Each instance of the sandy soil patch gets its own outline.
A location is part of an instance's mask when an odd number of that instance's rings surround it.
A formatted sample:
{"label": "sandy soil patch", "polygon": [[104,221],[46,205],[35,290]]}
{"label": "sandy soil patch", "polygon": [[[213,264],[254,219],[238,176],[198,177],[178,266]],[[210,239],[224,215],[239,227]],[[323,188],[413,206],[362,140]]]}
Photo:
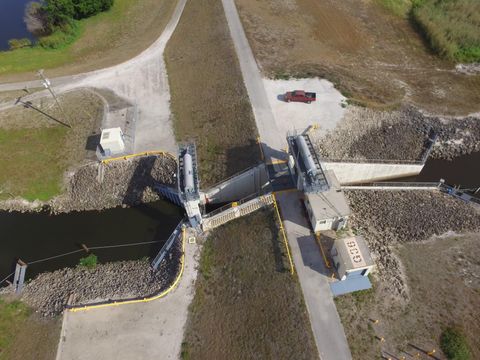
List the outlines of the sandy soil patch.
{"label": "sandy soil patch", "polygon": [[351,98],[368,106],[391,107],[403,102],[411,102],[434,113],[466,114],[478,111],[480,100],[480,76],[458,74],[453,64],[440,59],[435,55],[429,52],[421,37],[413,28],[406,17],[394,15],[374,1],[297,0],[293,2],[270,0],[235,0],[252,49],[264,74],[272,78],[285,76],[304,77],[316,76],[326,78],[337,84]]}
{"label": "sandy soil patch", "polygon": [[[315,124],[320,126],[322,131],[333,129],[343,116],[344,112],[342,105],[346,99],[334,86],[332,83],[327,80],[316,78],[304,79],[278,80],[265,79],[263,80],[269,102],[271,107],[279,130],[286,135],[288,131],[296,130],[303,131],[311,125]],[[283,95],[288,91],[294,90],[303,90],[317,93],[317,101],[310,104],[292,102],[288,103],[283,100]]]}

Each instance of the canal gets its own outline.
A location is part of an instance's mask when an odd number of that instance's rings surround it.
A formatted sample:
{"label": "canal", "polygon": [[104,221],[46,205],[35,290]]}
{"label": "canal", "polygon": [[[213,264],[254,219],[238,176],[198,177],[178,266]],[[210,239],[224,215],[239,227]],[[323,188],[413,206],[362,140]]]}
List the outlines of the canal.
{"label": "canal", "polygon": [[[165,201],[160,201],[131,208],[117,208],[101,211],[72,212],[67,214],[53,215],[46,213],[34,213],[0,212],[1,245],[0,256],[0,281],[13,271],[14,261],[19,258],[26,262],[30,262],[80,249],[82,243],[89,247],[104,246],[155,241],[160,241],[152,244],[94,250],[99,262],[135,259],[154,256],[171,233],[183,216],[183,209]],[[28,279],[39,273],[77,265],[80,258],[85,256],[84,251],[70,255],[30,265],[27,271]]]}
{"label": "canal", "polygon": [[439,159],[429,159],[420,174],[414,177],[410,177],[392,180],[390,181],[408,181],[431,182],[436,182],[443,178],[447,184],[454,186],[459,185],[463,188],[475,189],[480,187],[480,152],[470,154],[458,157],[452,161]]}
{"label": "canal", "polygon": [[0,51],[8,50],[9,48],[8,41],[13,38],[19,39],[22,38],[27,38],[34,40],[33,35],[28,30],[24,21],[25,7],[32,0],[0,0]]}

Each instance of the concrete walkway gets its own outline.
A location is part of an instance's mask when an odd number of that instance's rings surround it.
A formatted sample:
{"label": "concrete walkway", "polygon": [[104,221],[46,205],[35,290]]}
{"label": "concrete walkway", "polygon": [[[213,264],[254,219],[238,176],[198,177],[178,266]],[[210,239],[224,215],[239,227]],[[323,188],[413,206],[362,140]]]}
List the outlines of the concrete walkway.
{"label": "concrete walkway", "polygon": [[298,275],[309,315],[315,339],[321,360],[348,360],[352,358],[346,338],[333,298],[328,281],[329,271],[325,266],[319,248],[307,222],[298,192],[286,192],[277,195],[287,235],[291,249],[296,271]]}
{"label": "concrete walkway", "polygon": [[[307,306],[313,331],[321,360],[346,360],[351,359],[351,355],[342,325],[336,309],[327,279],[328,274],[324,266],[322,258],[314,238],[310,233],[310,228],[303,214],[297,192],[277,195],[285,222],[285,227],[292,251],[295,264]],[[269,102],[261,75],[246,36],[233,0],[222,0],[231,34],[240,64],[243,77],[250,99],[263,146],[267,162],[284,158],[282,151],[286,146],[286,134],[280,130],[285,127],[277,124]]]}
{"label": "concrete walkway", "polygon": [[[160,36],[150,47],[137,56],[123,63],[107,68],[81,74],[50,79],[54,89],[58,94],[77,88],[91,87],[98,88],[103,88],[111,90],[117,95],[124,98],[137,106],[138,112],[135,130],[135,141],[134,152],[141,152],[151,150],[163,150],[173,152],[177,149],[171,121],[169,84],[163,56],[165,48],[179,21],[187,0],[179,0],[169,22]],[[7,84],[0,84],[0,91],[15,90],[22,89],[26,86],[30,88],[42,86],[39,81],[31,81]],[[38,93],[31,95],[38,97]],[[28,96],[23,98],[28,101]]]}
{"label": "concrete walkway", "polygon": [[146,303],[133,304],[76,312],[65,312],[61,336],[56,360],[72,360],[113,359],[117,360],[170,359],[179,359],[184,328],[187,318],[189,305],[193,298],[197,264],[199,253],[197,245],[186,243],[185,271],[176,289],[161,299]]}
{"label": "concrete walkway", "polygon": [[285,135],[280,132],[272,112],[267,96],[261,75],[246,36],[235,5],[233,0],[222,0],[230,32],[239,61],[244,82],[249,96],[263,148],[266,160],[284,160],[286,155],[280,151],[287,146]]}

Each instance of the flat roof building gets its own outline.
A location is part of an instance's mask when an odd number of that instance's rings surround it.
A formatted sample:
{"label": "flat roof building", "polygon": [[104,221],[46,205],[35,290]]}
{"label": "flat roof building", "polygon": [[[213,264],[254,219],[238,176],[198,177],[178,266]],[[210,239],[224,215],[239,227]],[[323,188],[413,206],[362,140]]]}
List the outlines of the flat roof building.
{"label": "flat roof building", "polygon": [[314,232],[317,232],[325,230],[338,230],[344,228],[346,225],[351,212],[348,203],[336,177],[333,171],[325,171],[324,173],[329,185],[329,189],[323,192],[305,193],[304,196],[304,202]]}

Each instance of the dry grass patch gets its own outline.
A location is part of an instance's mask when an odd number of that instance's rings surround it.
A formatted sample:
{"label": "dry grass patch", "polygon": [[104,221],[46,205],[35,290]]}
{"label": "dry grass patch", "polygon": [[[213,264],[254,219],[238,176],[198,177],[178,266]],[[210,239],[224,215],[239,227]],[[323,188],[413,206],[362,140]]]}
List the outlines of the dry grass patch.
{"label": "dry grass patch", "polygon": [[[436,348],[436,356],[442,359],[446,357],[440,351],[440,340],[442,332],[449,327],[462,328],[472,353],[472,359],[478,359],[480,355],[480,324],[478,320],[480,304],[480,281],[478,277],[480,250],[478,246],[480,234],[454,235],[416,244],[407,244],[399,248],[399,257],[405,269],[410,295],[409,303],[404,305],[391,300],[382,291],[382,286],[377,286],[369,293],[359,295],[355,294],[337,298],[336,304],[345,329],[354,359],[381,359],[381,349],[396,357],[406,356],[405,352],[412,354],[423,352],[414,347],[428,351]],[[374,336],[384,337],[386,341],[381,344]],[[379,319],[379,324],[374,324],[368,319]]]}
{"label": "dry grass patch", "polygon": [[301,290],[297,278],[290,275],[281,240],[271,211],[264,210],[229,223],[212,232],[203,247],[195,296],[191,306],[184,339],[182,354],[182,359],[316,359],[318,356]]}
{"label": "dry grass patch", "polygon": [[394,107],[404,101],[410,102],[436,113],[464,114],[480,110],[480,76],[466,76],[455,72],[453,63],[440,59],[429,51],[421,36],[413,29],[407,17],[396,16],[379,1],[369,1],[347,0],[343,1],[321,0],[235,0],[250,43],[264,74],[270,77],[303,77],[320,76],[333,81],[347,97],[361,104],[374,107]]}
{"label": "dry grass patch", "polygon": [[258,146],[255,142],[257,132],[254,118],[224,14],[223,8],[220,0],[197,0],[188,2],[179,24],[167,46],[165,56],[169,77],[172,100],[171,104],[174,116],[174,126],[178,141],[196,140],[200,161],[200,174],[203,186],[207,186],[258,162],[260,154]]}
{"label": "dry grass patch", "polygon": [[2,297],[0,300],[0,360],[15,360],[19,359],[28,360],[47,360],[54,359],[60,334],[61,322],[59,319],[48,319],[41,318],[36,314],[32,313],[32,310],[18,300],[7,299]]}
{"label": "dry grass patch", "polygon": [[[50,97],[32,101],[32,105],[52,117],[50,118],[39,112],[19,105],[4,111],[0,112],[0,181],[0,199],[6,199],[18,196],[31,200],[48,200],[62,191],[64,173],[68,168],[80,164],[95,148],[89,148],[88,137],[99,129],[103,114],[103,104],[97,96],[85,89],[60,95],[60,100],[66,112],[67,118]],[[71,129],[60,124],[51,118],[71,124]]]}

